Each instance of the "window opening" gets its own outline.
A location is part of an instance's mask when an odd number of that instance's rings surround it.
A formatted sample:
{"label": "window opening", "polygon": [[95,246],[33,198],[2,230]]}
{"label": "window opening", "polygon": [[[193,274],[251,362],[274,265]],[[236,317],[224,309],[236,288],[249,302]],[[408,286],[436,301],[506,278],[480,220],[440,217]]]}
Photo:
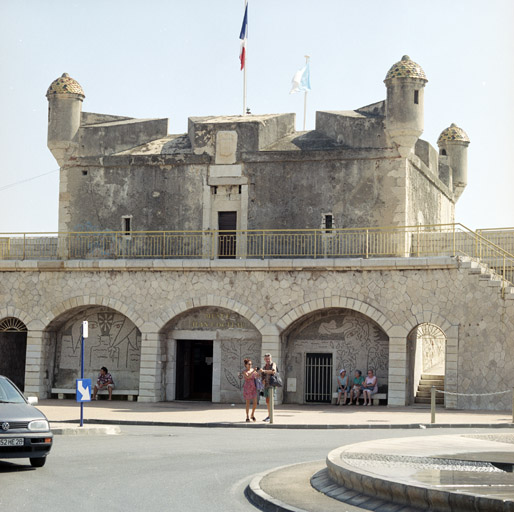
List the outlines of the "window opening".
{"label": "window opening", "polygon": [[328,230],[325,232],[330,233],[334,228],[334,223],[333,214],[329,213],[325,214],[323,214],[322,225],[322,229]]}
{"label": "window opening", "polygon": [[127,236],[131,234],[132,225],[131,224],[132,217],[130,216],[124,216],[126,217],[122,217],[122,229],[125,235]]}
{"label": "window opening", "polygon": [[212,186],[211,188],[211,192],[213,195],[217,195],[218,187],[216,186]]}
{"label": "window opening", "polygon": [[414,93],[414,102],[415,104],[419,104],[419,90],[415,90]]}

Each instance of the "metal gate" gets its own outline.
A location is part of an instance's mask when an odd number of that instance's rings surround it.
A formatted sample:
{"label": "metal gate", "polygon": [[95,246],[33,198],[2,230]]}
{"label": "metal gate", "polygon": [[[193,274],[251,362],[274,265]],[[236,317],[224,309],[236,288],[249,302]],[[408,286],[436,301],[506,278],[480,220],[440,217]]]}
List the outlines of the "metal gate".
{"label": "metal gate", "polygon": [[332,398],[332,353],[306,353],[306,359],[305,382],[305,402],[326,402],[330,403]]}

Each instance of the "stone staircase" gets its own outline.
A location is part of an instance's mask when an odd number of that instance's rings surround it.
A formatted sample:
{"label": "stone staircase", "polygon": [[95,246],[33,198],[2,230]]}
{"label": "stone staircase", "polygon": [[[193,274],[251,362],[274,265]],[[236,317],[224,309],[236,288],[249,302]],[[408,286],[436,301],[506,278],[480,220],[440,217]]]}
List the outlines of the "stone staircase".
{"label": "stone staircase", "polygon": [[468,270],[468,274],[478,276],[479,282],[496,290],[501,291],[503,283],[505,284],[504,300],[514,300],[514,286],[509,281],[505,280],[491,268],[487,265],[479,260],[467,257],[460,257],[460,267]]}
{"label": "stone staircase", "polygon": [[[431,404],[431,389],[433,385],[440,390],[444,390],[444,375],[422,374],[418,387],[415,398],[415,404]],[[440,393],[436,393],[436,405],[444,405],[444,395]]]}

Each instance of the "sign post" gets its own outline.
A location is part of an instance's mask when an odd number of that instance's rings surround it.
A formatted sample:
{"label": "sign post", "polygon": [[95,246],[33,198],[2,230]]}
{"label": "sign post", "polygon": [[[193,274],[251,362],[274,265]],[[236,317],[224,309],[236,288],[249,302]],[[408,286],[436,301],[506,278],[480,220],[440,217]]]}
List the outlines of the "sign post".
{"label": "sign post", "polygon": [[81,331],[81,378],[76,380],[76,398],[77,402],[80,402],[80,427],[83,427],[83,403],[86,401],[91,401],[91,379],[84,379],[84,341],[88,336],[88,321],[83,321]]}

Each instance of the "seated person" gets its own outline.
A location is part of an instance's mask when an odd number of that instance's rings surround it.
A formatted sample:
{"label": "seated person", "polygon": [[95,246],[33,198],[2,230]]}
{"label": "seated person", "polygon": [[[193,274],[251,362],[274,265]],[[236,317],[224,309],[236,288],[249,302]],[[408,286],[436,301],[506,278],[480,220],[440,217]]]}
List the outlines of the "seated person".
{"label": "seated person", "polygon": [[353,385],[350,392],[350,400],[348,404],[352,406],[354,398],[357,406],[358,400],[360,396],[364,379],[360,370],[356,370],[353,382]]}
{"label": "seated person", "polygon": [[363,389],[364,405],[372,406],[371,396],[378,392],[378,383],[377,378],[374,374],[373,370],[369,369],[367,373],[367,376],[364,382]]}
{"label": "seated person", "polygon": [[97,383],[94,387],[93,395],[91,400],[97,400],[97,394],[99,390],[107,388],[109,395],[108,400],[112,400],[112,391],[114,388],[114,384],[113,379],[111,375],[106,367],[102,367],[98,376]]}
{"label": "seated person", "polygon": [[345,369],[341,369],[339,374],[337,378],[338,384],[338,397],[336,405],[341,405],[341,396],[344,395],[344,399],[343,400],[342,405],[346,405],[349,388],[349,379]]}

